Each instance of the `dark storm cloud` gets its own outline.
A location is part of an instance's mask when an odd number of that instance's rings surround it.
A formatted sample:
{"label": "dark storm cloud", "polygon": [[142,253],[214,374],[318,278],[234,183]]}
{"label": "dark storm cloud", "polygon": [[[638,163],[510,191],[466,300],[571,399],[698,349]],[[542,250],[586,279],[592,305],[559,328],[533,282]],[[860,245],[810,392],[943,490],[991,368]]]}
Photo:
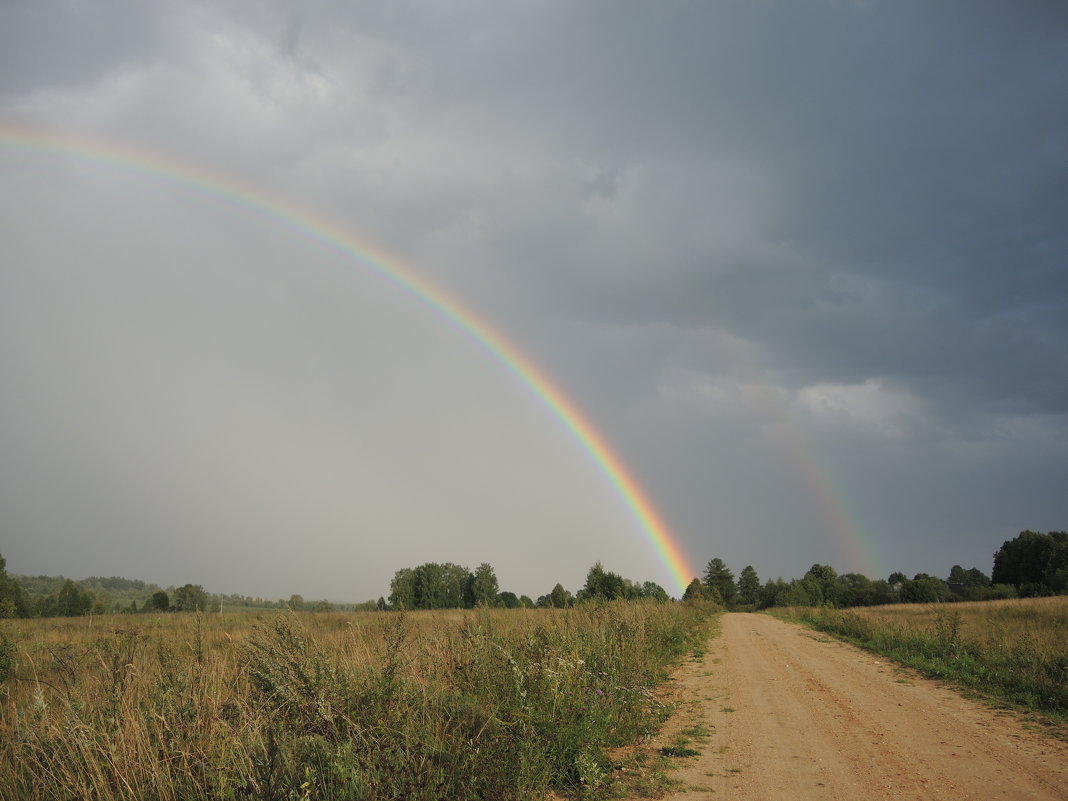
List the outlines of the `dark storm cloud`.
{"label": "dark storm cloud", "polygon": [[[729,3],[702,17],[667,18],[648,7],[622,21],[608,20],[596,31],[597,48],[568,47],[567,36],[593,27],[568,28],[551,71],[574,76],[542,101],[576,123],[576,150],[619,166],[624,193],[630,174],[642,228],[618,231],[628,241],[615,253],[603,244],[590,263],[612,253],[614,269],[588,269],[565,285],[551,268],[542,272],[555,303],[620,324],[668,320],[681,325],[716,325],[768,345],[775,355],[770,367],[790,367],[798,381],[861,381],[872,375],[893,376],[944,400],[958,414],[969,407],[1065,412],[1068,270],[1066,142],[1068,111],[1060,76],[1066,70],[1065,14],[1052,5],[1023,9],[989,5],[924,10],[901,4],[843,5],[793,4],[788,9]],[[751,230],[701,238],[696,233],[740,208]]]}

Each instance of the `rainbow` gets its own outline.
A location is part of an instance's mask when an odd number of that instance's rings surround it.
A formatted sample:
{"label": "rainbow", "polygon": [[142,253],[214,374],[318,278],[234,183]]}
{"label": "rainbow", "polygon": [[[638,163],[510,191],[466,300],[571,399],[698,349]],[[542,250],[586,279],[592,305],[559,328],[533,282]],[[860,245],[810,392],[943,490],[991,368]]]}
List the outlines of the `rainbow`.
{"label": "rainbow", "polygon": [[355,260],[415,298],[465,333],[534,394],[570,433],[604,475],[667,570],[679,594],[697,574],[677,540],[631,472],[577,405],[510,341],[444,289],[431,283],[384,249],[330,221],[238,180],[169,158],[134,148],[24,125],[2,124],[0,128],[0,148],[73,156],[101,164],[168,181],[203,195],[208,195],[306,235]]}
{"label": "rainbow", "polygon": [[819,452],[788,403],[766,377],[753,368],[738,366],[740,380],[757,390],[752,397],[754,406],[766,417],[782,423],[780,442],[784,454],[791,462],[814,502],[840,554],[839,567],[845,566],[848,571],[857,571],[870,578],[876,578],[887,575],[874,543],[864,535],[857,516],[846,501],[846,495],[836,484],[833,471],[820,456]]}

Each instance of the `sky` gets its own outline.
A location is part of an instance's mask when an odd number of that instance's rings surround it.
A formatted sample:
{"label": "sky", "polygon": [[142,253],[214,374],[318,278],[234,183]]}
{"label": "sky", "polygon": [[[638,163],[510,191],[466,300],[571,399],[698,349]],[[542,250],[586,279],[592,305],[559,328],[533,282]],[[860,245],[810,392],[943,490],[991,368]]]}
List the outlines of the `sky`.
{"label": "sky", "polygon": [[[892,571],[946,575],[955,563],[989,572],[995,550],[1021,531],[1068,528],[1068,7],[1061,3],[865,1],[563,2],[80,2],[37,0],[0,4],[0,550],[14,574],[117,575],[247,595],[361,600],[386,595],[395,570],[429,561],[493,565],[502,588],[537,598],[558,583],[577,591],[592,564],[682,593],[660,549],[581,438],[468,331],[361,260],[231,195],[131,166],[153,158],[283,206],[383,254],[386,265],[436,285],[526,358],[585,416],[653,505],[695,576],[713,556],[765,578],[801,576],[814,562],[883,579]],[[44,132],[75,144],[71,152],[10,142],[12,130]],[[97,158],[107,149],[130,155],[126,165]]]}

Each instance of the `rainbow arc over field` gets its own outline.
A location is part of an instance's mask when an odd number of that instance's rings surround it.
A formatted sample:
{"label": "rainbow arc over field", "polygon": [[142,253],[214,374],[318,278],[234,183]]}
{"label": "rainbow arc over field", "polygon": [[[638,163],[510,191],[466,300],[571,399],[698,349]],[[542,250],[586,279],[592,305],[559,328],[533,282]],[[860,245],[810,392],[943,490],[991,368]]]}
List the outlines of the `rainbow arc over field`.
{"label": "rainbow arc over field", "polygon": [[299,232],[341,252],[409,294],[460,329],[525,386],[546,406],[578,443],[605,476],[668,571],[680,593],[697,574],[677,540],[633,475],[582,411],[552,380],[508,339],[444,289],[431,283],[384,249],[325,218],[230,177],[157,154],[124,145],[25,125],[0,124],[0,148],[68,156],[160,179],[218,199]]}

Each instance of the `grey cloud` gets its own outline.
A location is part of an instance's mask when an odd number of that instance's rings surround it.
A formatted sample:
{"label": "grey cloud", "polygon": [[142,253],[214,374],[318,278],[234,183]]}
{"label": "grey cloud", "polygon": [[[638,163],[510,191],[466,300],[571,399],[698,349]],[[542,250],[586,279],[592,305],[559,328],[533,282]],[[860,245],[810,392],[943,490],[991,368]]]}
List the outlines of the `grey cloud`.
{"label": "grey cloud", "polygon": [[106,76],[122,70],[145,68],[181,55],[183,23],[181,14],[167,5],[120,1],[96,4],[74,4],[44,0],[40,2],[6,2],[0,10],[0,99],[9,102],[26,93],[67,89],[85,89]]}
{"label": "grey cloud", "polygon": [[[1058,526],[1065,510],[1047,477],[1062,474],[1068,378],[1065,253],[1065,12],[1058,4],[922,3],[479,3],[434,7],[421,3],[204,3],[192,5],[103,4],[90,19],[53,4],[8,4],[0,14],[0,113],[176,154],[302,202],[379,242],[458,295],[519,344],[585,408],[657,501],[697,562],[716,554],[774,575],[837,558],[827,522],[781,439],[793,424],[837,480],[884,555],[901,554],[892,566],[917,571],[962,550],[980,565],[1013,527]],[[165,463],[126,523],[110,502],[132,478],[120,446],[112,480],[88,470],[101,440],[134,441],[159,418],[114,415],[110,382],[97,386],[59,346],[73,320],[150,376],[153,356],[185,377],[160,381],[173,393],[241,365],[219,396],[191,397],[185,432],[210,440],[211,414],[261,398],[247,429],[216,432],[245,456],[219,466],[218,485],[241,500],[229,506],[203,486],[189,526],[219,531],[249,515],[235,542],[260,526],[274,548],[277,534],[254,509],[257,488],[293,485],[337,511],[348,475],[401,504],[405,475],[419,482],[412,521],[473,514],[483,526],[509,528],[516,508],[558,527],[571,515],[595,528],[629,525],[592,500],[547,501],[565,488],[546,484],[536,468],[488,469],[476,454],[497,436],[478,431],[479,414],[505,429],[533,425],[472,365],[462,375],[486,393],[480,405],[448,379],[458,353],[439,343],[441,323],[398,293],[323,277],[335,269],[225,213],[209,223],[175,197],[154,208],[127,185],[112,192],[116,207],[144,205],[138,242],[121,249],[82,220],[84,249],[103,265],[94,284],[72,271],[65,280],[84,289],[34,319],[20,306],[5,317],[35,331],[36,345],[10,338],[0,356],[42,394],[7,394],[0,422],[38,468],[38,484],[0,459],[8,500],[49,493],[44,474],[66,453],[63,439],[47,436],[47,419],[63,418],[90,443],[55,475],[70,497],[44,524],[26,503],[4,513],[35,531],[71,522],[82,507],[100,538],[151,521],[193,454]],[[25,274],[10,260],[2,273],[8,298],[48,297],[35,262],[72,256],[42,249],[50,224],[79,227],[79,214],[46,194],[63,191],[43,182],[37,221],[20,228]],[[805,389],[866,400],[858,388],[915,404],[907,416],[866,429],[847,414],[804,415]],[[338,523],[314,504],[291,501],[272,508],[289,523],[334,531]],[[154,271],[142,255],[185,222],[192,245]],[[523,559],[502,546],[499,558],[548,580],[558,558]],[[8,219],[32,177],[6,161]],[[328,445],[331,435],[379,460],[373,468]],[[183,404],[140,387],[163,418]],[[449,458],[459,458],[469,487],[447,481]],[[354,404],[381,425],[361,428],[346,417]],[[303,471],[284,464],[286,452],[322,465]],[[646,562],[629,550],[621,572],[637,572]],[[471,528],[471,553],[494,539]],[[418,546],[452,560],[429,536]],[[268,547],[255,564],[265,574],[273,565]],[[595,557],[601,534],[574,558]],[[501,480],[479,500],[468,489]],[[370,525],[389,526],[384,503]],[[419,392],[439,415],[419,413]]]}

